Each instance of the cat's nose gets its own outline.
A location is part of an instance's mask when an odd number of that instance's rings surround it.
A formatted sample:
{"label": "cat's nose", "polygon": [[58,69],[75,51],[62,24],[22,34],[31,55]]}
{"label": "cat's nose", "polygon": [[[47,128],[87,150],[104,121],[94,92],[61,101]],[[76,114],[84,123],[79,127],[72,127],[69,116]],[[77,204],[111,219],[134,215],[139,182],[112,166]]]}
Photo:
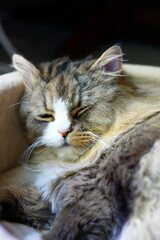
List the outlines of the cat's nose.
{"label": "cat's nose", "polygon": [[57,131],[64,137],[66,137],[67,136],[70,131],[71,133],[71,129],[68,129],[64,131],[62,130]]}

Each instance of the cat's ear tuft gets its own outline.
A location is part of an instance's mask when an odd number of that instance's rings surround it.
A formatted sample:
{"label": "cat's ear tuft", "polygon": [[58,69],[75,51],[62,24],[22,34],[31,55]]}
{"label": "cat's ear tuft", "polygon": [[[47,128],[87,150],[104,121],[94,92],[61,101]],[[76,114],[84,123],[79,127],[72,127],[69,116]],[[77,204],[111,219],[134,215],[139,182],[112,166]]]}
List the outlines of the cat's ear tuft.
{"label": "cat's ear tuft", "polygon": [[105,72],[118,74],[119,73],[121,72],[122,68],[122,52],[120,47],[115,45],[116,46],[114,46],[110,48],[101,55],[96,62],[92,65],[91,70],[96,69],[103,69]]}
{"label": "cat's ear tuft", "polygon": [[13,66],[22,77],[22,78],[27,89],[28,90],[32,90],[33,88],[38,82],[40,75],[40,74],[37,68],[31,63],[23,57],[19,55],[15,54],[14,54],[12,58],[12,60]]}

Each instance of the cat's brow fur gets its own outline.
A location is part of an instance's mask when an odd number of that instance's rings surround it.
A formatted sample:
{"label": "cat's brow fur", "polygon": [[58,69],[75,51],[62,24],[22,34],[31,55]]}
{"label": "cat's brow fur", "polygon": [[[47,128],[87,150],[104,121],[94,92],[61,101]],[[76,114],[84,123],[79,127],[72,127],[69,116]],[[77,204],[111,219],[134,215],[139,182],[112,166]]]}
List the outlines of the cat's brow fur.
{"label": "cat's brow fur", "polygon": [[[26,167],[32,177],[27,178],[25,173],[26,183],[21,186],[21,179],[17,179],[14,185],[1,188],[0,195],[3,219],[14,219],[15,209],[20,217],[16,220],[42,229],[51,224],[50,230],[41,237],[46,240],[97,240],[116,239],[125,223],[132,213],[137,200],[137,196],[132,183],[141,161],[141,157],[150,150],[156,140],[160,135],[160,101],[159,92],[156,96],[143,91],[138,84],[128,80],[126,76],[120,76],[122,72],[122,54],[119,47],[114,46],[106,51],[98,60],[87,58],[80,61],[72,61],[68,58],[59,58],[50,63],[43,63],[36,67],[21,56],[13,57],[13,64],[22,77],[26,88],[25,94],[22,100],[20,112],[26,128],[28,139],[32,144],[27,155],[27,166],[22,167],[23,172]],[[56,116],[58,107],[64,109],[66,122],[71,123],[67,128],[66,143],[56,147],[45,144],[44,135],[51,137]],[[9,206],[11,210],[9,218],[5,216],[5,206]],[[30,190],[33,193],[30,200],[27,196]],[[48,116],[54,120],[46,121]]]}

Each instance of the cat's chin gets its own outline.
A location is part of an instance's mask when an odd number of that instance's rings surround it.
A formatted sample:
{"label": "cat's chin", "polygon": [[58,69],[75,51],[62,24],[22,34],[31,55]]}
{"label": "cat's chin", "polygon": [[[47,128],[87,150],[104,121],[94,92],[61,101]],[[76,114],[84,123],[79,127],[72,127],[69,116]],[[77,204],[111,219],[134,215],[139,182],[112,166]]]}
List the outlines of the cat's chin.
{"label": "cat's chin", "polygon": [[68,143],[64,143],[64,144],[57,147],[52,147],[55,148],[59,149],[62,148],[60,149],[65,148],[63,149],[72,148],[76,146],[71,145]]}
{"label": "cat's chin", "polygon": [[65,143],[62,145],[57,147],[53,146],[45,146],[39,149],[39,151],[35,151],[35,159],[37,159],[37,157],[43,161],[45,156],[46,161],[47,160],[55,160],[69,162],[71,163],[77,161],[77,160],[88,148],[76,146],[69,144]]}
{"label": "cat's chin", "polygon": [[70,149],[79,148],[79,149],[84,147],[80,146],[74,145],[68,142],[69,141],[65,141],[62,143],[63,142],[59,143],[61,142],[54,144],[49,143],[51,144],[44,143],[42,148],[46,148],[46,147],[52,150],[53,148],[54,151],[61,149],[61,150],[66,149]]}
{"label": "cat's chin", "polygon": [[80,149],[84,147],[80,146],[82,147],[74,145],[67,143],[62,144],[64,145],[54,146],[49,146],[49,148],[53,149],[55,151],[57,150],[55,149],[60,150],[64,150],[71,149],[69,150],[74,149],[78,149],[76,148]]}

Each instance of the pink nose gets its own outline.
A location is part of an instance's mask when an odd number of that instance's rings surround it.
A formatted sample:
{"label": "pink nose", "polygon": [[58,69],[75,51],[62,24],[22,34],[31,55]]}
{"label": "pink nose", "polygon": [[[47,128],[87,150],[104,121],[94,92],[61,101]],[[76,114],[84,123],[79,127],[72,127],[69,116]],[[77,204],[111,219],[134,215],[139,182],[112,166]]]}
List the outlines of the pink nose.
{"label": "pink nose", "polygon": [[63,131],[59,130],[58,132],[64,137],[66,137],[71,130],[67,129],[69,130]]}

